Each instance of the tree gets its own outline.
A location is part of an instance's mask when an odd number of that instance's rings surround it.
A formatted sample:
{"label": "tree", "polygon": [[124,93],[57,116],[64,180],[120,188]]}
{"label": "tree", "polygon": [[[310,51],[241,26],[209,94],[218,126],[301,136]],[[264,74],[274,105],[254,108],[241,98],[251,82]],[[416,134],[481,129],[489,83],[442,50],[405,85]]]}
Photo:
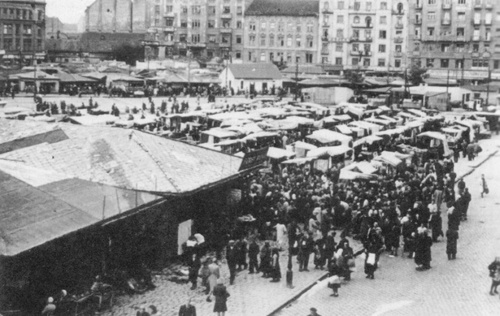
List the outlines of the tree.
{"label": "tree", "polygon": [[360,89],[362,84],[364,80],[363,74],[361,73],[359,69],[357,69],[352,71],[346,72],[345,77],[349,82],[351,87],[355,92],[356,96],[360,93]]}
{"label": "tree", "polygon": [[123,61],[130,65],[135,66],[136,60],[144,60],[144,46],[140,45],[128,43],[123,43],[114,47],[113,48],[113,54],[117,61]]}
{"label": "tree", "polygon": [[420,65],[413,64],[409,72],[408,76],[408,80],[411,85],[417,86],[424,82],[424,79],[427,71],[426,69],[419,66]]}

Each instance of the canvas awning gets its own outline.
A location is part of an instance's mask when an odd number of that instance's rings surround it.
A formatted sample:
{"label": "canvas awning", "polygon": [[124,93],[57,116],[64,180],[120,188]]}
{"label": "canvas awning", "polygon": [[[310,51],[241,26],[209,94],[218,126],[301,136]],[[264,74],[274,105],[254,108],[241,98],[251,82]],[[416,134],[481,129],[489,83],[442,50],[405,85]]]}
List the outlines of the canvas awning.
{"label": "canvas awning", "polygon": [[269,158],[280,160],[278,159],[290,158],[295,156],[296,154],[293,152],[288,151],[283,149],[274,147],[270,147],[268,150],[267,155]]}
{"label": "canvas awning", "polygon": [[383,140],[384,139],[380,137],[375,135],[370,135],[365,137],[364,137],[355,141],[353,145],[353,147],[357,147],[362,145],[366,143],[371,145],[372,144],[377,141]]}
{"label": "canvas awning", "polygon": [[332,157],[335,156],[344,155],[353,150],[349,147],[345,146],[335,146],[331,147],[320,147],[316,149],[312,150],[307,153],[307,157],[321,157],[328,156]]}

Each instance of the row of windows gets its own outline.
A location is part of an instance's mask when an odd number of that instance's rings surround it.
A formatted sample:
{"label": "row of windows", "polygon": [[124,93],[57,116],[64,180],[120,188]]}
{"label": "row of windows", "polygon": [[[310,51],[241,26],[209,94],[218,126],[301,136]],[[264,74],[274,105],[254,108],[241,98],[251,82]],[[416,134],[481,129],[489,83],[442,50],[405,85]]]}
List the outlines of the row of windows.
{"label": "row of windows", "polygon": [[[449,68],[464,69],[464,59],[451,59],[445,58],[441,59],[429,58],[425,58],[425,64],[427,68],[432,68],[436,67],[445,68]],[[484,59],[472,59],[472,67],[488,67],[488,60]],[[413,62],[421,66],[422,62],[419,58]]]}
{"label": "row of windows", "polygon": [[15,35],[19,36],[21,33],[28,36],[33,34],[33,29],[37,29],[37,36],[41,37],[42,35],[42,28],[38,28],[34,27],[31,25],[13,24],[9,23],[4,23],[3,26],[2,30],[1,30],[4,35]]}
{"label": "row of windows", "polygon": [[[216,28],[216,21],[214,20],[208,20],[206,25],[200,20],[192,20],[190,24],[192,28],[202,28],[208,27],[206,28],[211,29]],[[226,28],[231,28],[233,27],[231,21],[226,20],[222,19],[220,25],[219,23],[219,27]],[[187,20],[181,20],[180,23],[180,27],[183,28],[187,28],[189,24]],[[166,26],[169,27],[173,27],[175,22],[171,19],[166,19]],[[236,29],[242,29],[243,27],[243,22],[241,21],[237,21],[236,24]]]}
{"label": "row of windows", "polygon": [[[379,19],[379,25],[387,25],[388,21],[386,16],[380,16]],[[337,24],[342,24],[346,23],[345,18],[344,20],[344,15],[338,15],[336,21]],[[372,24],[372,17],[365,17],[364,19],[364,23],[369,26],[373,25]],[[359,16],[354,16],[353,21],[354,24],[360,24],[361,22],[361,17]],[[324,15],[323,19],[323,23],[325,24],[329,24],[329,15]],[[397,24],[402,25],[403,25],[403,20],[401,16],[397,16]]]}
{"label": "row of windows", "polygon": [[[263,62],[268,61],[285,61],[285,60],[289,63],[295,62],[302,63],[301,56],[296,56],[294,61],[292,53],[274,52],[267,52],[269,53],[262,52],[259,54],[250,51],[248,54],[248,61],[257,61],[256,58],[259,58],[259,61]],[[314,53],[305,53],[305,63],[313,63]]]}
{"label": "row of windows", "polygon": [[[437,35],[435,27],[427,27],[426,34],[428,36],[433,36]],[[455,35],[458,36],[465,36],[465,28],[459,27],[457,27]],[[487,39],[491,39],[491,28],[485,28],[484,34]],[[473,37],[479,37],[481,34],[481,29],[476,27],[473,31]],[[442,32],[438,35],[443,35],[445,36],[448,35],[452,36],[453,35],[451,31],[447,31],[446,32]],[[419,36],[421,31],[420,28],[416,28],[418,29],[415,29],[415,35]]]}
{"label": "row of windows", "polygon": [[[197,5],[192,5],[189,10],[188,6],[182,6],[181,9],[181,14],[187,14],[190,12],[194,15],[201,15],[203,6]],[[215,15],[217,11],[217,10],[216,6],[208,6],[207,9],[207,14],[210,15]],[[222,14],[230,14],[231,12],[231,7],[229,6],[223,6],[222,10]],[[241,6],[237,6],[236,11],[237,15],[242,15],[243,13],[243,7]],[[172,5],[167,5],[166,8],[166,12],[169,13],[173,12],[174,9]],[[160,9],[158,5],[158,7],[157,12],[160,13]]]}
{"label": "row of windows", "polygon": [[[364,8],[362,8],[361,3],[357,1],[355,1],[352,8],[357,11],[364,9],[367,11],[371,11],[372,9],[372,2],[367,1]],[[337,4],[336,9],[341,10],[347,9],[348,5],[349,5],[349,1],[338,1]],[[387,10],[388,6],[387,2],[383,1],[384,2],[380,2],[379,10]],[[323,9],[327,11],[330,10],[328,1],[325,1],[324,4]],[[401,11],[403,7],[403,3],[398,3],[396,8]]]}
{"label": "row of windows", "polygon": [[[3,41],[4,42],[0,41],[0,49],[4,50],[13,51],[24,51],[29,52],[31,53],[33,49],[33,43],[32,39],[24,39],[21,41],[19,40],[15,41],[14,39],[10,38],[4,38]],[[36,39],[36,49],[40,51],[43,47],[42,46],[42,40],[38,39],[37,41]]]}
{"label": "row of windows", "polygon": [[[364,51],[367,52],[371,52],[372,45],[370,44],[364,44],[354,43],[356,44],[352,44],[351,49],[354,52],[360,52]],[[338,52],[344,52],[344,43],[336,43],[335,46],[335,51]],[[379,46],[378,44],[378,52],[383,53],[387,52],[387,50],[388,46],[384,44],[380,44]],[[394,47],[394,51],[399,53],[402,52],[402,45],[395,45]],[[328,44],[323,44],[322,49],[324,50],[328,50]]]}
{"label": "row of windows", "polygon": [[[180,34],[179,37],[179,42],[188,42],[188,38],[193,43],[200,43],[202,38],[200,34],[192,34],[189,38],[187,34]],[[220,39],[220,43],[225,44],[230,44],[231,42],[231,37],[232,36],[229,35],[225,36],[221,36]],[[208,42],[211,43],[218,43],[217,38],[219,38],[215,35],[208,35]],[[239,43],[237,38],[237,42],[238,44],[242,43],[240,38]],[[173,40],[173,38],[170,39]]]}
{"label": "row of windows", "polygon": [[[424,51],[431,52],[435,51],[448,52],[463,53],[472,52],[480,52],[480,44],[476,43],[472,44],[471,49],[466,48],[465,44],[461,43],[453,44],[453,45],[446,43],[439,44],[435,45],[431,45],[429,44],[421,48],[420,43],[415,44],[413,50],[418,52],[419,51]],[[484,43],[482,49],[483,50],[489,50],[491,46],[487,43]]]}
{"label": "row of windows", "polygon": [[[372,66],[371,59],[369,58],[364,58],[360,59],[356,57],[355,57],[351,59],[351,65],[355,66],[362,65],[366,67]],[[380,58],[381,59],[377,59],[377,66],[380,67],[385,67],[390,66],[386,59]],[[336,57],[334,61],[334,64],[339,66],[344,65],[344,61],[342,57]],[[402,64],[401,59],[395,59],[394,62],[394,67],[399,68],[400,68]],[[323,64],[327,64],[329,63],[329,59],[325,56],[326,57],[322,57],[322,62]]]}
{"label": "row of windows", "polygon": [[[294,47],[301,48],[303,44],[301,37],[296,37],[295,39],[290,35],[285,38],[285,36],[277,36],[275,40],[275,35],[271,34],[268,39],[264,34],[264,36],[260,36],[259,41],[259,46],[265,46],[272,47],[276,46],[281,47]],[[250,46],[256,46],[256,40],[257,36],[254,34],[250,34],[248,44]],[[314,41],[312,37],[308,37],[306,40],[305,47],[308,48],[314,48]]]}
{"label": "row of windows", "polygon": [[[439,4],[440,2],[441,1],[433,0],[427,0],[427,4],[432,5]],[[458,4],[461,5],[466,5],[468,2],[468,0],[458,0]],[[444,0],[444,4],[451,4],[451,0]],[[417,7],[419,5],[420,5],[422,0],[416,0]],[[475,1],[477,3],[478,1],[480,2],[481,0],[472,0]]]}
{"label": "row of windows", "polygon": [[[385,30],[379,30],[379,39],[387,39],[387,31]],[[337,29],[336,32],[336,38],[344,38],[344,30],[342,29]],[[364,38],[369,39],[373,38],[372,37],[372,30],[364,30]],[[355,38],[361,38],[360,36],[361,32],[360,30],[353,30],[352,37]],[[328,29],[324,29],[322,34],[324,38],[328,38],[329,36],[329,31]],[[395,34],[397,38],[398,37],[402,37],[403,33],[402,30],[396,30]]]}
{"label": "row of windows", "polygon": [[[10,8],[4,8],[0,9],[0,16],[1,18],[10,19],[29,20],[33,20],[34,16],[33,11],[31,10],[22,9]],[[36,14],[39,21],[43,20],[44,18],[44,11],[38,10]]]}
{"label": "row of windows", "polygon": [[[434,11],[429,11],[426,16],[428,22],[437,21],[438,13]],[[444,11],[441,16],[441,21],[451,21],[452,16],[450,11]],[[491,24],[493,16],[491,12],[484,13],[484,22],[487,24]],[[457,21],[466,21],[466,12],[457,12]],[[480,22],[481,18],[481,12],[475,12],[472,19],[476,22]],[[415,15],[415,19],[417,23],[421,23],[422,15],[419,13]],[[497,19],[499,19],[500,15],[497,15]]]}
{"label": "row of windows", "polygon": [[[261,22],[260,25],[259,31],[266,31],[268,27],[270,32],[276,31],[281,32],[285,31],[285,22]],[[290,32],[298,32],[298,33],[302,32],[302,23],[287,22],[287,30]],[[314,24],[311,22],[306,24],[306,33],[314,33]],[[249,21],[249,31],[257,31],[257,23],[254,21]]]}

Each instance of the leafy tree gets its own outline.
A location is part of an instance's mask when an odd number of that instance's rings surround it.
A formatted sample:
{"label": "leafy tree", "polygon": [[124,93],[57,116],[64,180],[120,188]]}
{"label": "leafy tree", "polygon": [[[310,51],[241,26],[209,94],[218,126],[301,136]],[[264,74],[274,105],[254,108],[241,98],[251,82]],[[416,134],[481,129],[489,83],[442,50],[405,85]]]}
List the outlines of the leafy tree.
{"label": "leafy tree", "polygon": [[145,57],[144,48],[142,45],[129,43],[124,43],[113,47],[113,52],[114,56],[117,61],[123,61],[130,65],[135,66],[136,60],[144,60]]}
{"label": "leafy tree", "polygon": [[424,78],[426,77],[426,69],[419,66],[415,64],[414,63],[410,69],[408,76],[408,80],[411,85],[415,85],[417,86],[424,82]]}
{"label": "leafy tree", "polygon": [[364,79],[363,74],[359,71],[361,70],[357,69],[352,71],[346,72],[345,77],[348,81],[350,85],[355,92],[355,94],[359,94],[360,92],[361,84],[363,83]]}

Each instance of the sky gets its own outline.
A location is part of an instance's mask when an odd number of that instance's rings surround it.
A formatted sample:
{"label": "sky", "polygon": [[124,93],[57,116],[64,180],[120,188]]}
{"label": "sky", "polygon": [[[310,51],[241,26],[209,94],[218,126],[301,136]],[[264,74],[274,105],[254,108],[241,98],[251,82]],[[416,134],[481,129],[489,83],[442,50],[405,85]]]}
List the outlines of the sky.
{"label": "sky", "polygon": [[46,15],[49,17],[58,17],[63,23],[67,23],[74,24],[78,23],[79,19],[84,16],[84,12],[87,6],[88,6],[96,0],[46,0]]}

